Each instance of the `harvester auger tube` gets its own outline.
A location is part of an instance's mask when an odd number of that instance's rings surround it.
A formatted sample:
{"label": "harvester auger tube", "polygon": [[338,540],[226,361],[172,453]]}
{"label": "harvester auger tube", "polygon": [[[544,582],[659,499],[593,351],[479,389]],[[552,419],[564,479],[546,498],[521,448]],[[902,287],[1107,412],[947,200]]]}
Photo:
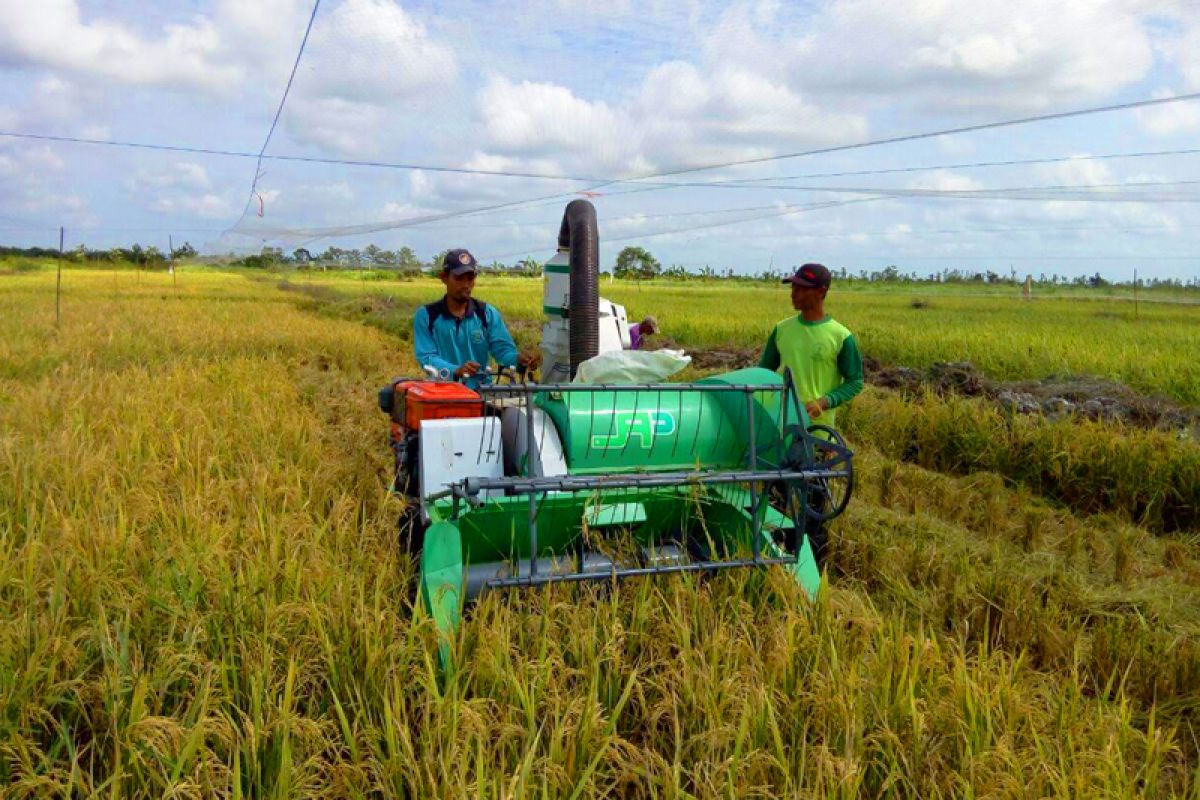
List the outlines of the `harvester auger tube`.
{"label": "harvester auger tube", "polygon": [[574,378],[579,364],[599,354],[598,314],[597,309],[599,298],[598,280],[599,270],[598,232],[595,208],[588,200],[579,199],[568,204],[564,212],[558,237],[558,251],[568,251],[570,262],[570,378]]}

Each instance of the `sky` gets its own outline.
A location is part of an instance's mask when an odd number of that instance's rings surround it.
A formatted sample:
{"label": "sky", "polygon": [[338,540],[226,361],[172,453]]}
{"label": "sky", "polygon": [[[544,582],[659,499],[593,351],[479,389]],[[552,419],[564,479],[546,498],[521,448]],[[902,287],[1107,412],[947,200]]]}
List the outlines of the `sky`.
{"label": "sky", "polygon": [[[1200,99],[811,154],[815,150],[1200,92],[1200,0],[1099,0],[744,2],[577,0],[510,2],[322,0],[314,17],[312,0],[162,0],[153,4],[99,0],[0,0],[0,135],[0,156],[0,244],[54,246],[64,225],[68,247],[189,242],[205,252],[255,252],[265,245],[311,249],[409,246],[424,258],[450,247],[467,247],[484,263],[551,256],[564,205],[585,195],[597,206],[604,265],[625,245],[642,245],[666,265],[756,273],[815,260],[854,272],[893,266],[923,275],[950,269],[1039,275],[1193,278],[1200,265]],[[27,135],[124,142],[224,152],[184,152],[38,139]],[[271,130],[311,16],[313,24],[277,123]]]}

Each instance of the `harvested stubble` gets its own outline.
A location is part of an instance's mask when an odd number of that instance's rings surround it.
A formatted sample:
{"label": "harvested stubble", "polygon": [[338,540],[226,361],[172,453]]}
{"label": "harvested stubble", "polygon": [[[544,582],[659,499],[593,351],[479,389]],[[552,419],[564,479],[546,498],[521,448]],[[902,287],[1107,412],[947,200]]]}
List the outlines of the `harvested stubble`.
{"label": "harvested stubble", "polygon": [[[1121,681],[1133,653],[1108,668],[1079,647],[1056,660],[1024,628],[975,624],[988,613],[970,594],[1010,601],[1013,626],[1056,623],[1100,653],[1087,611],[1096,594],[1054,594],[1046,612],[1025,576],[1041,569],[1053,532],[993,559],[972,555],[972,539],[1019,536],[1024,519],[933,518],[904,510],[911,495],[973,489],[895,465],[890,508],[877,507],[865,490],[835,537],[841,573],[814,608],[778,572],[636,582],[601,591],[566,589],[486,597],[469,617],[456,648],[463,667],[445,684],[437,678],[431,628],[407,603],[411,564],[395,548],[395,507],[382,491],[387,464],[372,390],[388,375],[411,365],[398,344],[367,328],[305,315],[277,290],[228,276],[183,273],[177,298],[158,275],[113,293],[111,275],[70,275],[61,331],[52,329],[53,284],[34,275],[0,284],[0,331],[5,367],[0,385],[0,781],[9,796],[583,796],[604,793],[653,796],[1183,796],[1197,780],[1187,714]],[[1114,581],[1107,542],[1094,544],[1096,566],[1077,557],[1063,568],[1097,582],[1113,619],[1140,617],[1155,635],[1180,631],[1178,618],[1135,611],[1150,561],[1162,566],[1167,555],[1133,550],[1127,585]],[[1172,556],[1182,576],[1195,566],[1192,544]],[[884,462],[866,453],[866,482]],[[1098,527],[1084,520],[1081,537],[1101,538]]]}
{"label": "harvested stubble", "polygon": [[839,421],[857,438],[869,442],[887,454],[938,471],[962,474],[977,471],[997,472],[1039,494],[1054,499],[1083,514],[1114,512],[1156,531],[1200,531],[1200,443],[1173,431],[1144,430],[1088,420],[1048,420],[1039,416],[1013,416],[980,399],[927,397],[916,402],[891,392],[868,390]]}

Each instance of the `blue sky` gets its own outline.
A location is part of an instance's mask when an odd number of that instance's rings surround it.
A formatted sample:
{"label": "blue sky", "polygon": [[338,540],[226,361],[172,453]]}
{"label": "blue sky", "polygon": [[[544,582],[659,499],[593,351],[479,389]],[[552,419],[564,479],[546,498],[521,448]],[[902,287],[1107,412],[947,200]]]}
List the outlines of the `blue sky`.
{"label": "blue sky", "polygon": [[[324,0],[268,154],[618,179],[979,123],[1200,91],[1200,6],[1194,2],[935,2],[730,3],[567,0],[509,3]],[[985,168],[970,163],[1200,148],[1200,100],[1165,105],[688,174],[659,181],[689,184],[669,189],[613,182],[596,190],[605,262],[626,244],[643,244],[663,262],[753,272],[814,260],[855,271],[893,264],[922,274],[956,268],[1039,274],[1190,277],[1200,273],[1200,154],[1067,161]],[[251,159],[0,138],[0,242],[24,245],[56,243],[58,225],[67,226],[69,243],[166,245],[168,235],[211,251],[255,250],[264,244],[411,247],[424,256],[452,246],[467,246],[483,261],[549,256],[564,202],[596,183],[266,160],[258,185],[263,207],[243,217],[255,168]],[[0,131],[166,144],[256,153],[264,142],[312,9],[310,0],[129,3],[80,0],[0,1]],[[552,200],[473,214],[463,212],[557,194]],[[868,175],[804,176],[936,166],[940,169]]]}

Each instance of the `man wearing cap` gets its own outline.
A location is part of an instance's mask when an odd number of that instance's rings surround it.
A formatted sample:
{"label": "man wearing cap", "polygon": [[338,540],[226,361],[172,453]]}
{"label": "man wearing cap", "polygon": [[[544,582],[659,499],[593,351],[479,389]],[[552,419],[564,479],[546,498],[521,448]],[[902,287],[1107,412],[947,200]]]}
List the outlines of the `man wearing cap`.
{"label": "man wearing cap", "polygon": [[452,249],[445,254],[440,277],[446,288],[444,298],[418,309],[414,317],[414,348],[417,361],[423,367],[431,365],[443,379],[461,380],[473,388],[490,381],[490,376],[477,374],[487,365],[490,355],[500,367],[528,366],[532,359],[519,353],[498,309],[472,297],[477,271],[477,261],[466,249]]}
{"label": "man wearing cap", "polygon": [[862,358],[854,336],[848,329],[825,313],[824,302],[831,283],[831,272],[821,264],[807,263],[782,282],[791,285],[791,300],[793,308],[800,313],[778,323],[772,331],[760,359],[759,366],[778,371],[790,367],[796,389],[812,421],[836,428],[836,410],[860,393],[863,387]]}

